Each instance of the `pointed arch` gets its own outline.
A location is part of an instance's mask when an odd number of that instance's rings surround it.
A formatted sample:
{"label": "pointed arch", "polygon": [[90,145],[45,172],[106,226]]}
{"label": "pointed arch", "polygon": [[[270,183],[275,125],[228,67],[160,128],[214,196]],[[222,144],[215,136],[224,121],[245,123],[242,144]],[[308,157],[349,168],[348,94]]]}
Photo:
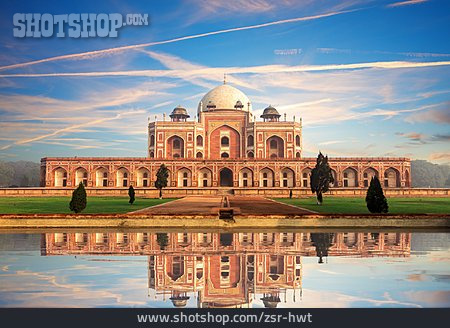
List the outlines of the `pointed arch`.
{"label": "pointed arch", "polygon": [[192,185],[192,174],[191,170],[185,167],[184,167],[177,171],[178,181],[178,187],[191,187]]}
{"label": "pointed arch", "polygon": [[240,158],[241,154],[241,136],[238,130],[226,124],[224,124],[215,128],[209,135],[209,139],[210,159],[218,159],[223,158],[222,155],[227,153],[228,157],[232,159],[236,158]]}
{"label": "pointed arch", "polygon": [[342,171],[343,178],[343,187],[358,187],[358,173],[356,169],[352,167],[348,167]]}
{"label": "pointed arch", "polygon": [[98,167],[95,171],[96,187],[107,187],[108,185],[108,181],[109,173],[107,169],[105,167],[101,166],[102,167]]}
{"label": "pointed arch", "polygon": [[220,186],[228,187],[232,187],[233,185],[233,172],[230,168],[226,167],[224,167],[220,169],[219,174],[219,182]]}
{"label": "pointed arch", "polygon": [[254,145],[254,139],[253,135],[249,135],[247,138],[247,147],[253,147]]}
{"label": "pointed arch", "polygon": [[127,187],[129,186],[130,178],[130,174],[129,170],[123,167],[120,167],[116,172],[116,187]]}
{"label": "pointed arch", "polygon": [[168,260],[169,268],[167,275],[173,280],[171,281],[176,281],[183,276],[184,276],[185,270],[185,265],[184,256],[169,256]]}
{"label": "pointed arch", "polygon": [[136,172],[136,183],[137,187],[149,187],[150,185],[150,172],[147,168],[143,167],[140,167]]}
{"label": "pointed arch", "polygon": [[212,185],[212,172],[209,168],[203,167],[198,172],[198,187],[211,187]]}
{"label": "pointed arch", "polygon": [[67,185],[67,172],[64,168],[60,167],[58,167],[53,171],[54,181],[54,186],[57,187],[66,187]]}
{"label": "pointed arch", "polygon": [[260,187],[274,187],[274,172],[270,168],[266,167],[259,171],[260,181]]}
{"label": "pointed arch", "polygon": [[396,169],[392,167],[390,167],[384,171],[384,187],[389,188],[396,188],[400,187],[400,172]]}
{"label": "pointed arch", "polygon": [[272,135],[271,137],[267,138],[266,143],[266,157],[269,158],[284,158],[284,140],[280,137],[276,135]]}
{"label": "pointed arch", "polygon": [[282,169],[280,173],[280,186],[290,188],[295,187],[295,175],[294,170],[288,167],[286,167]]}
{"label": "pointed arch", "polygon": [[312,169],[308,167],[306,168],[305,168],[301,171],[301,175],[302,187],[309,187],[310,183],[310,177]]}
{"label": "pointed arch", "polygon": [[185,156],[185,142],[183,138],[177,135],[172,135],[174,136],[169,137],[166,142],[167,146],[167,154],[166,152],[167,158],[175,159],[178,158],[184,158]]}
{"label": "pointed arch", "polygon": [[196,139],[196,143],[197,147],[203,147],[203,136],[199,135],[197,135]]}
{"label": "pointed arch", "polygon": [[254,175],[252,170],[246,167],[239,171],[239,187],[253,187],[253,185]]}
{"label": "pointed arch", "polygon": [[74,185],[77,186],[81,183],[85,186],[89,185],[88,184],[88,170],[83,167],[78,167],[75,171],[75,178]]}

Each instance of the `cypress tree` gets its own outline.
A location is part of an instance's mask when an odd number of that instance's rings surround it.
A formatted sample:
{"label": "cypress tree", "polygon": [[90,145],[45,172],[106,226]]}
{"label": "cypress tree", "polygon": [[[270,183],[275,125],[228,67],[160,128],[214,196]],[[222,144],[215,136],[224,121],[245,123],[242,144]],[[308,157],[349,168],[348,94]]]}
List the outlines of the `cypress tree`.
{"label": "cypress tree", "polygon": [[316,165],[311,172],[310,181],[311,191],[317,194],[317,202],[320,206],[323,202],[323,198],[322,194],[328,191],[331,183],[334,183],[334,180],[331,169],[328,163],[328,156],[324,156],[320,151],[316,161]]}
{"label": "cypress tree", "polygon": [[70,210],[76,213],[79,213],[86,208],[87,202],[87,198],[86,191],[82,182],[80,182],[79,186],[73,191],[72,198],[69,205]]}
{"label": "cypress tree", "polygon": [[387,200],[384,195],[380,182],[377,176],[372,177],[372,178],[365,198],[368,210],[372,213],[388,213],[388,205]]}
{"label": "cypress tree", "polygon": [[163,164],[161,164],[161,165],[157,172],[156,176],[157,178],[155,182],[155,186],[158,190],[159,188],[159,197],[161,200],[162,196],[162,189],[166,187],[167,187],[168,182],[168,178],[169,174],[167,167]]}
{"label": "cypress tree", "polygon": [[135,191],[132,185],[130,185],[128,191],[129,199],[129,203],[132,205],[134,203],[135,199]]}

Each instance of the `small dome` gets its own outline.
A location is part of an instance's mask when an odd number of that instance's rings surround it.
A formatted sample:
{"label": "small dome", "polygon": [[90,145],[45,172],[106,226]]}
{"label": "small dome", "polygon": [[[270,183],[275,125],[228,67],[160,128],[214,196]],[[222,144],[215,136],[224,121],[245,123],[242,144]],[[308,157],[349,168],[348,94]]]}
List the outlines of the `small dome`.
{"label": "small dome", "polygon": [[182,116],[186,118],[191,117],[188,114],[187,110],[179,105],[177,107],[173,109],[172,113],[170,115],[171,118],[175,116]]}
{"label": "small dome", "polygon": [[234,108],[238,109],[236,108],[238,108],[242,109],[244,106],[240,100],[238,100],[235,105]]}
{"label": "small dome", "polygon": [[262,113],[261,118],[273,116],[279,117],[281,116],[277,110],[277,109],[269,105],[268,107],[264,109],[263,114]]}

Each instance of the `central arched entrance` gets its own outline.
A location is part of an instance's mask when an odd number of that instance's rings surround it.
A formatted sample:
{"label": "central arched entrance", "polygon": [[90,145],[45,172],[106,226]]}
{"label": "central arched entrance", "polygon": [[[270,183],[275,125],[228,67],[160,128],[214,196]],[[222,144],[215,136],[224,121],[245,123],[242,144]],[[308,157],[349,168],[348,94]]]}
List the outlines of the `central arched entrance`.
{"label": "central arched entrance", "polygon": [[233,185],[233,174],[231,170],[227,168],[223,168],[220,172],[220,186],[225,187],[232,187]]}

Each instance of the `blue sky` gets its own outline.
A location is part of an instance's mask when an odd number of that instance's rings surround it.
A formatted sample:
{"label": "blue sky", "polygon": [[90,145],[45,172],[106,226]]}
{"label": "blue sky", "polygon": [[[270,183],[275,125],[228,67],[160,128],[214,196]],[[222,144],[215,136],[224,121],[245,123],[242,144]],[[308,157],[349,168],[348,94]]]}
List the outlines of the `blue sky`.
{"label": "blue sky", "polygon": [[[100,2],[88,1],[64,2],[3,1],[0,8],[0,160],[37,160],[46,156],[146,156],[146,128],[148,117],[161,119],[179,104],[187,108],[193,118],[199,99],[210,89],[222,82],[223,74],[227,73],[227,82],[248,94],[257,115],[270,103],[290,119],[303,117],[304,156],[315,156],[319,149],[331,156],[404,156],[440,163],[450,163],[450,66],[450,2],[444,0],[376,1],[365,0],[293,1],[244,0],[216,1],[187,0],[183,1],[108,1]],[[127,26],[120,29],[118,38],[13,38],[13,13],[69,14],[74,13],[137,13],[149,15],[150,26]],[[147,45],[159,41],[170,41],[162,44]],[[123,50],[117,47],[137,45]],[[200,36],[215,31],[219,33]]]}

